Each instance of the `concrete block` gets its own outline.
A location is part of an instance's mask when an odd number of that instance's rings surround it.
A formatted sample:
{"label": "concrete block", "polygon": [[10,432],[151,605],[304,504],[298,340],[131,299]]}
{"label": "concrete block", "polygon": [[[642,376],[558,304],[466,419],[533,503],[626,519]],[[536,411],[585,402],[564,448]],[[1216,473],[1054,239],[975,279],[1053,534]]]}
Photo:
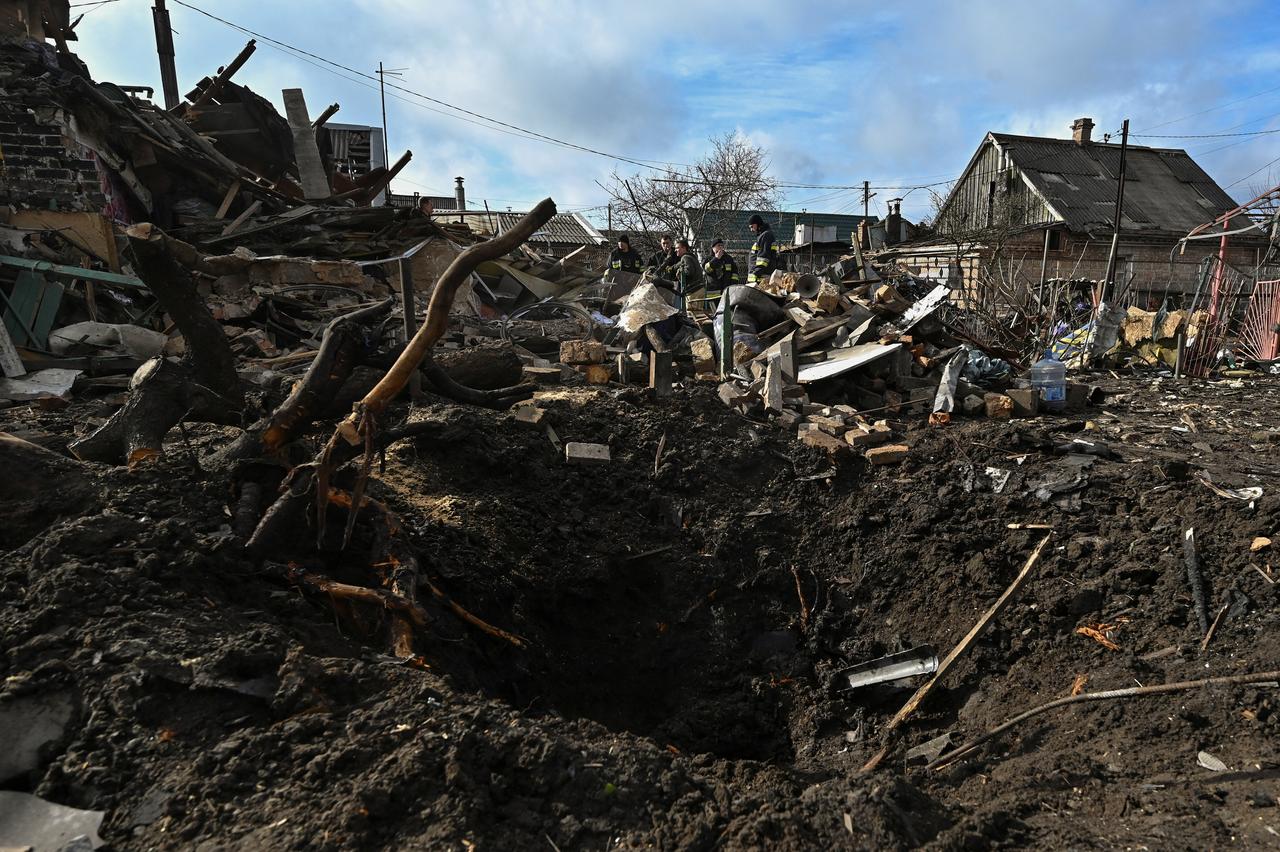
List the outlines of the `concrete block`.
{"label": "concrete block", "polygon": [[963,397],[962,404],[962,409],[965,414],[973,416],[985,412],[985,403],[982,397],[974,394]]}
{"label": "concrete block", "polygon": [[566,461],[571,464],[586,465],[597,465],[606,464],[611,461],[610,449],[607,445],[601,444],[577,442],[567,442],[565,446]]}
{"label": "concrete block", "polygon": [[718,389],[718,394],[723,403],[727,406],[731,407],[735,407],[744,402],[750,397],[750,393],[746,391],[733,382],[725,382],[720,385]]}
{"label": "concrete block", "polygon": [[812,415],[808,417],[808,422],[825,432],[834,436],[839,436],[845,433],[847,427],[842,417],[833,417],[818,415]]}
{"label": "concrete block", "polygon": [[1069,381],[1066,385],[1066,398],[1064,411],[1075,413],[1084,411],[1087,406],[1090,393],[1090,389],[1088,385]]}
{"label": "concrete block", "polygon": [[714,343],[711,339],[704,337],[693,340],[690,345],[691,353],[693,357],[695,372],[699,374],[710,374],[718,372],[718,354],[715,350]]}
{"label": "concrete block", "polygon": [[869,448],[884,444],[892,438],[892,431],[884,421],[880,421],[873,425],[861,425],[857,428],[849,429],[844,436],[846,442],[852,446]]}
{"label": "concrete block", "polygon": [[1029,388],[1027,389],[1009,389],[1006,394],[1012,402],[1014,416],[1021,417],[1032,417],[1037,415],[1038,411],[1039,395],[1037,389]]}
{"label": "concrete block", "polygon": [[[848,445],[839,439],[809,424],[801,424],[798,436],[801,442],[809,446],[826,451],[830,455],[834,455],[848,451]],[[806,430],[804,426],[812,427]]]}
{"label": "concrete block", "polygon": [[574,341],[563,341],[560,345],[560,363],[572,365],[603,364],[606,356],[606,350],[603,343],[593,340],[576,340]]}
{"label": "concrete block", "polygon": [[888,445],[865,450],[864,456],[872,465],[883,465],[896,464],[905,459],[909,452],[908,445]]}
{"label": "concrete block", "polygon": [[1013,412],[1013,402],[1008,395],[996,393],[987,393],[983,395],[987,417],[1001,419],[1011,419]]}

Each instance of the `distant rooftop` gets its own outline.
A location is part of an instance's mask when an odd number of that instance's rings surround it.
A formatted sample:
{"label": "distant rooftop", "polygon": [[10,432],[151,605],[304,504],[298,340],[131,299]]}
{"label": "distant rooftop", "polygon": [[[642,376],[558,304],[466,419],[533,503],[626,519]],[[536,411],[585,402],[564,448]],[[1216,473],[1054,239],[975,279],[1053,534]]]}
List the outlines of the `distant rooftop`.
{"label": "distant rooftop", "polygon": [[[837,239],[843,242],[851,242],[860,222],[864,219],[862,215],[800,211],[767,211],[708,209],[701,226],[694,235],[695,242],[708,243],[717,238],[724,239],[728,249],[745,248],[751,244],[753,237],[748,227],[750,217],[758,213],[771,227],[778,242],[784,244],[792,243],[797,225],[811,225],[816,228],[835,227]],[[879,221],[876,216],[867,216],[868,222],[873,223]],[[687,211],[692,217],[698,215],[698,211]]]}

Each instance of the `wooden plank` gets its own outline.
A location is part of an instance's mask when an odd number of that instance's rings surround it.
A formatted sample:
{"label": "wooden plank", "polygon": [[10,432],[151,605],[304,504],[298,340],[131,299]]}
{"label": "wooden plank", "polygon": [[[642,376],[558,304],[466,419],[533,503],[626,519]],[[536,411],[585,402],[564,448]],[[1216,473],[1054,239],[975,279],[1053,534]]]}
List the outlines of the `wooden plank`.
{"label": "wooden plank", "polygon": [[214,218],[218,220],[225,218],[231,205],[239,193],[241,184],[240,179],[235,179],[231,184],[223,200],[216,213]]}
{"label": "wooden plank", "polygon": [[106,217],[98,213],[28,209],[12,211],[8,225],[25,230],[53,230],[86,253],[103,261],[112,272],[119,272],[121,267],[112,224]]}
{"label": "wooden plank", "polygon": [[[920,687],[886,725],[882,735],[889,735],[913,713],[955,662],[1008,604],[1024,584],[1053,534],[1049,533],[1044,536],[1026,562],[1018,575],[996,602],[991,605],[965,636],[940,663],[932,678]],[[875,769],[887,753],[889,746],[885,747],[862,767],[862,771],[867,772]]]}
{"label": "wooden plank", "polygon": [[259,210],[262,206],[261,200],[256,200],[224,228],[221,235],[223,237],[233,234],[240,225]]}
{"label": "wooden plank", "polygon": [[315,138],[315,131],[312,127],[302,90],[297,88],[281,90],[287,116],[293,135],[295,159],[298,167],[305,199],[311,200],[328,198],[332,193]]}
{"label": "wooden plank", "polygon": [[847,317],[841,316],[832,319],[822,327],[806,333],[802,331],[798,343],[798,348],[802,350],[807,349],[818,343],[822,342],[835,336],[840,328],[847,324]]}
{"label": "wooden plank", "polygon": [[[319,212],[321,208],[311,205],[302,205],[274,216],[270,221],[246,230],[240,233],[241,237],[269,230]],[[202,241],[201,245],[210,246],[228,240],[230,237],[224,228],[224,235]]]}

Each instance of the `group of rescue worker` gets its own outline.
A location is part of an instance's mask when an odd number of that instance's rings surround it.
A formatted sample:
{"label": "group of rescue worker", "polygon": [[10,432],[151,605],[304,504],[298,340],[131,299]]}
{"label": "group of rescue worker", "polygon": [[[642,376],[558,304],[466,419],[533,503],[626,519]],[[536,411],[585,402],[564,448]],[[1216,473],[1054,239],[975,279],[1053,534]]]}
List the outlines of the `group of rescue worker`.
{"label": "group of rescue worker", "polygon": [[[723,238],[714,240],[711,245],[711,254],[700,267],[686,239],[674,239],[669,235],[662,236],[659,249],[645,261],[637,250],[631,247],[628,235],[622,234],[609,258],[609,269],[637,274],[650,270],[658,279],[674,283],[682,305],[687,298],[702,298],[710,302],[719,298],[725,289],[741,283],[736,261],[725,249]],[[748,227],[754,237],[748,260],[747,284],[752,285],[769,277],[779,266],[774,235],[767,222],[757,213],[748,220]]]}

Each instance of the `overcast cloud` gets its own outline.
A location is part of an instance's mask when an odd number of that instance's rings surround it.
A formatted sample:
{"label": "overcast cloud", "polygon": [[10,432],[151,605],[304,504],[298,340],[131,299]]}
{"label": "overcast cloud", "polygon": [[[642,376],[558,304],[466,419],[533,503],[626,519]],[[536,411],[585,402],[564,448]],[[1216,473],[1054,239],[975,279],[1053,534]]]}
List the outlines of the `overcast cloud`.
{"label": "overcast cloud", "polygon": [[[1190,1],[903,2],[886,11],[884,3],[718,3],[696,0],[633,3],[368,0],[346,3],[198,0],[192,4],[249,29],[369,74],[378,67],[404,68],[403,87],[562,140],[644,161],[688,163],[704,152],[708,137],[733,130],[769,148],[774,176],[786,182],[904,187],[876,191],[875,210],[893,195],[908,194],[904,212],[916,218],[929,214],[928,191],[908,187],[958,176],[987,130],[1066,137],[1074,117],[1092,116],[1098,134],[1116,130],[1127,116],[1136,133],[1195,134],[1280,129],[1280,16],[1269,0],[1247,0],[1210,11]],[[386,103],[393,159],[407,147],[415,155],[396,191],[449,194],[455,175],[466,175],[470,199],[518,209],[550,194],[564,207],[587,208],[606,200],[596,182],[636,167],[469,123],[437,105],[394,91]],[[335,100],[343,105],[335,122],[381,123],[377,84],[259,42],[259,50],[236,79],[278,103],[281,88],[301,86],[314,114]],[[116,0],[88,10],[76,49],[99,80],[159,86],[149,0]],[[1244,200],[1258,187],[1280,183],[1279,134],[1215,139],[1139,138],[1137,143],[1186,148],[1229,192]],[[170,1],[181,91],[233,57],[249,36]],[[788,205],[828,211],[861,209],[856,191],[791,189]]]}

